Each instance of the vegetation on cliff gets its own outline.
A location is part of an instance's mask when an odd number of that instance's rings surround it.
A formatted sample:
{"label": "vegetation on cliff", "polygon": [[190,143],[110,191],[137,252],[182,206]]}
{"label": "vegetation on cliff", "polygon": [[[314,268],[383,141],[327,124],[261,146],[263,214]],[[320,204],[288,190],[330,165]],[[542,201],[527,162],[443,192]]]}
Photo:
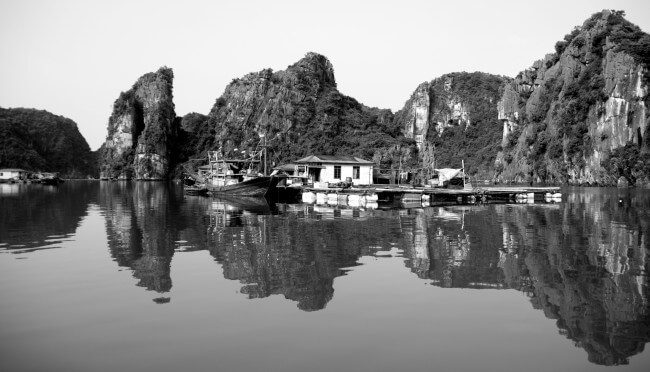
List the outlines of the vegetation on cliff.
{"label": "vegetation on cliff", "polygon": [[389,155],[391,148],[414,148],[414,142],[402,137],[400,127],[394,121],[391,111],[367,107],[337,91],[332,65],[324,56],[309,52],[304,58],[282,71],[274,72],[268,69],[233,80],[226,88],[222,96],[217,99],[210,113],[206,116],[193,113],[182,118],[182,137],[187,142],[182,148],[193,149],[182,154],[185,159],[203,157],[207,151],[220,149],[226,157],[241,156],[241,150],[250,153],[260,149],[265,135],[270,165],[277,165],[287,163],[310,154],[337,155],[351,155],[371,159],[377,155],[385,168],[397,161]]}
{"label": "vegetation on cliff", "polygon": [[[493,173],[494,164],[502,137],[502,124],[498,121],[496,103],[503,92],[504,85],[509,79],[504,77],[478,72],[460,72],[447,74],[435,79],[421,87],[426,90],[424,106],[428,108],[426,121],[424,125],[428,128],[423,136],[424,143],[420,149],[420,158],[424,160],[425,149],[432,149],[437,168],[461,167],[461,160],[465,161],[467,173],[486,179]],[[403,109],[396,113],[396,120],[403,129],[412,116],[414,103],[409,99]],[[422,162],[421,166],[427,166],[426,162]]]}
{"label": "vegetation on cliff", "polygon": [[[641,165],[633,178],[630,172],[622,172],[619,166],[622,154],[642,154],[648,152],[645,111],[650,101],[647,89],[650,75],[648,70],[650,59],[650,36],[626,20],[622,11],[604,11],[595,14],[556,44],[554,53],[535,63],[532,68],[520,73],[508,88],[517,101],[504,104],[512,108],[500,114],[514,126],[505,139],[503,151],[497,161],[497,178],[503,180],[587,184],[613,184],[621,175],[631,181],[649,182],[650,175],[643,172],[650,167]],[[619,148],[637,146],[637,152]],[[645,157],[634,156],[643,163]],[[502,103],[509,98],[504,96]]]}
{"label": "vegetation on cliff", "polygon": [[207,115],[192,113],[182,118],[175,118],[172,96],[172,71],[165,68],[144,76],[116,100],[106,143],[102,148],[102,176],[158,180],[180,170],[176,165],[194,159],[204,159],[208,150],[219,150],[227,157],[247,156],[267,145],[270,166],[287,163],[310,154],[352,155],[374,160],[381,169],[417,171],[430,168],[434,160],[437,167],[458,167],[464,159],[467,171],[473,176],[501,181],[591,184],[613,184],[621,176],[633,183],[650,183],[646,153],[650,153],[646,110],[650,102],[648,91],[650,52],[650,36],[626,20],[621,11],[604,11],[595,14],[554,46],[556,50],[513,79],[482,73],[452,73],[420,85],[402,109],[395,114],[388,110],[367,107],[338,91],[332,65],[324,56],[312,52],[283,71],[264,70],[232,80]]}
{"label": "vegetation on cliff", "polygon": [[107,139],[101,149],[101,178],[148,179],[163,179],[169,177],[169,171],[177,160],[177,130],[180,120],[176,119],[173,100],[173,71],[169,68],[163,67],[153,73],[148,73],[139,78],[130,90],[121,93],[114,103],[112,113],[109,119]]}
{"label": "vegetation on cliff", "polygon": [[0,107],[0,168],[20,168],[33,171],[59,172],[62,177],[69,178],[76,178],[97,177],[97,172],[96,154],[91,151],[86,141],[78,130],[76,123],[70,119],[41,110],[18,108],[6,109]]}

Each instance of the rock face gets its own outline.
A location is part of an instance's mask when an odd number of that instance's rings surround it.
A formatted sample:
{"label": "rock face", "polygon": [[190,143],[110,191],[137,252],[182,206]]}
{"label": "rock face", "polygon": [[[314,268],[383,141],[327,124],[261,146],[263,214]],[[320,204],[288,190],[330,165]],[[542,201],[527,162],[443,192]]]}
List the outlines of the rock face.
{"label": "rock face", "polygon": [[172,91],[173,87],[173,73],[171,69],[163,67],[154,73],[149,73],[141,77],[128,92],[123,92],[115,102],[113,112],[109,120],[108,135],[102,150],[101,178],[109,178],[151,180],[158,180],[168,178],[172,161],[172,146],[177,134]]}
{"label": "rock face", "polygon": [[441,167],[460,167],[462,159],[472,167],[474,172],[491,173],[497,153],[496,149],[501,139],[501,127],[497,117],[496,104],[508,79],[498,76],[482,73],[463,73],[448,74],[418,86],[403,108],[395,114],[395,122],[402,128],[404,136],[415,140],[420,150],[426,147],[435,146],[436,163]]}
{"label": "rock face", "polygon": [[522,72],[506,87],[498,105],[498,117],[503,126],[502,151],[497,159],[498,179],[502,181],[526,181],[567,182],[577,184],[614,184],[618,176],[607,170],[607,161],[612,151],[630,144],[636,145],[644,152],[648,150],[647,131],[649,120],[647,113],[648,98],[648,61],[643,48],[650,48],[650,36],[625,20],[621,12],[604,11],[594,15],[556,45],[556,52],[534,63],[532,67]]}
{"label": "rock face", "polygon": [[349,155],[371,159],[377,150],[398,142],[399,129],[393,125],[393,114],[388,110],[382,110],[365,107],[352,98],[342,94],[337,90],[333,67],[327,58],[315,53],[307,53],[305,57],[282,71],[273,72],[270,68],[234,80],[227,86],[222,96],[218,98],[204,121],[198,116],[183,118],[183,129],[191,133],[188,137],[196,144],[196,152],[192,157],[198,157],[210,150],[221,150],[225,156],[241,156],[242,150],[249,154],[259,150],[265,135],[268,148],[268,160],[271,165],[289,162],[310,154]]}
{"label": "rock face", "polygon": [[438,136],[442,135],[445,129],[453,126],[466,125],[471,125],[469,102],[463,98],[454,84],[454,77],[458,77],[458,74],[449,74],[429,82],[422,83],[415,91],[402,110],[396,114],[397,120],[404,129],[403,132],[406,137],[414,139],[420,148],[431,130]]}

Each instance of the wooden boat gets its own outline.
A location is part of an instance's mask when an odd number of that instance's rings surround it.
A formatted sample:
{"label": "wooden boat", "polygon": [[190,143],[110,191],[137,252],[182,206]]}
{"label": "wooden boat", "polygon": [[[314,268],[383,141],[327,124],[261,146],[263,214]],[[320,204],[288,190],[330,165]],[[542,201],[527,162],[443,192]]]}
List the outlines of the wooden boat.
{"label": "wooden boat", "polygon": [[48,185],[57,185],[64,182],[64,180],[59,177],[57,173],[40,173],[38,176],[38,180],[39,178],[41,184]]}
{"label": "wooden boat", "polygon": [[183,189],[186,194],[191,195],[206,195],[208,194],[208,190],[206,186],[200,185],[193,185],[189,186],[185,184]]}
{"label": "wooden boat", "polygon": [[[253,171],[253,165],[259,165],[259,160],[252,159],[226,159],[220,156],[217,151],[208,151],[208,165],[200,166],[198,174],[187,170],[191,178],[195,180],[195,188],[203,187],[211,195],[224,195],[257,197],[270,196],[277,185],[282,176],[266,176]],[[194,188],[188,189],[194,191]]]}
{"label": "wooden boat", "polygon": [[216,177],[212,179],[212,183],[208,183],[205,185],[209,194],[213,195],[225,195],[244,196],[261,197],[265,196],[276,187],[279,179],[279,177],[273,176],[254,176],[245,178],[238,174],[233,174],[231,175],[227,175],[223,178]]}

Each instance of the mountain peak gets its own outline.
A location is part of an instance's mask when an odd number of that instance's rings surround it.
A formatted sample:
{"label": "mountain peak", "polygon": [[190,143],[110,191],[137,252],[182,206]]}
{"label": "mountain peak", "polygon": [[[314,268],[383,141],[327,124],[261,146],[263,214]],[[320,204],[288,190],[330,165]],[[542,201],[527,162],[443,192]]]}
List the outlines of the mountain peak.
{"label": "mountain peak", "polygon": [[319,81],[331,86],[336,87],[336,83],[333,66],[329,60],[323,55],[313,52],[308,52],[301,60],[288,67],[287,71],[292,70],[316,75]]}

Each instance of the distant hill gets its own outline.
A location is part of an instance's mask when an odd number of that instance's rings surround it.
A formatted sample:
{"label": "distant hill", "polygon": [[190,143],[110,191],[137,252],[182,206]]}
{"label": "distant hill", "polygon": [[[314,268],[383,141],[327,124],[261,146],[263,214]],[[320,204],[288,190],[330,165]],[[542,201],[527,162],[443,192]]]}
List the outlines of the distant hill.
{"label": "distant hill", "polygon": [[62,177],[75,178],[98,177],[98,172],[96,158],[96,153],[91,151],[86,141],[80,133],[75,122],[67,118],[41,110],[18,108],[5,109],[0,107],[0,168],[19,168],[35,171],[59,172]]}

